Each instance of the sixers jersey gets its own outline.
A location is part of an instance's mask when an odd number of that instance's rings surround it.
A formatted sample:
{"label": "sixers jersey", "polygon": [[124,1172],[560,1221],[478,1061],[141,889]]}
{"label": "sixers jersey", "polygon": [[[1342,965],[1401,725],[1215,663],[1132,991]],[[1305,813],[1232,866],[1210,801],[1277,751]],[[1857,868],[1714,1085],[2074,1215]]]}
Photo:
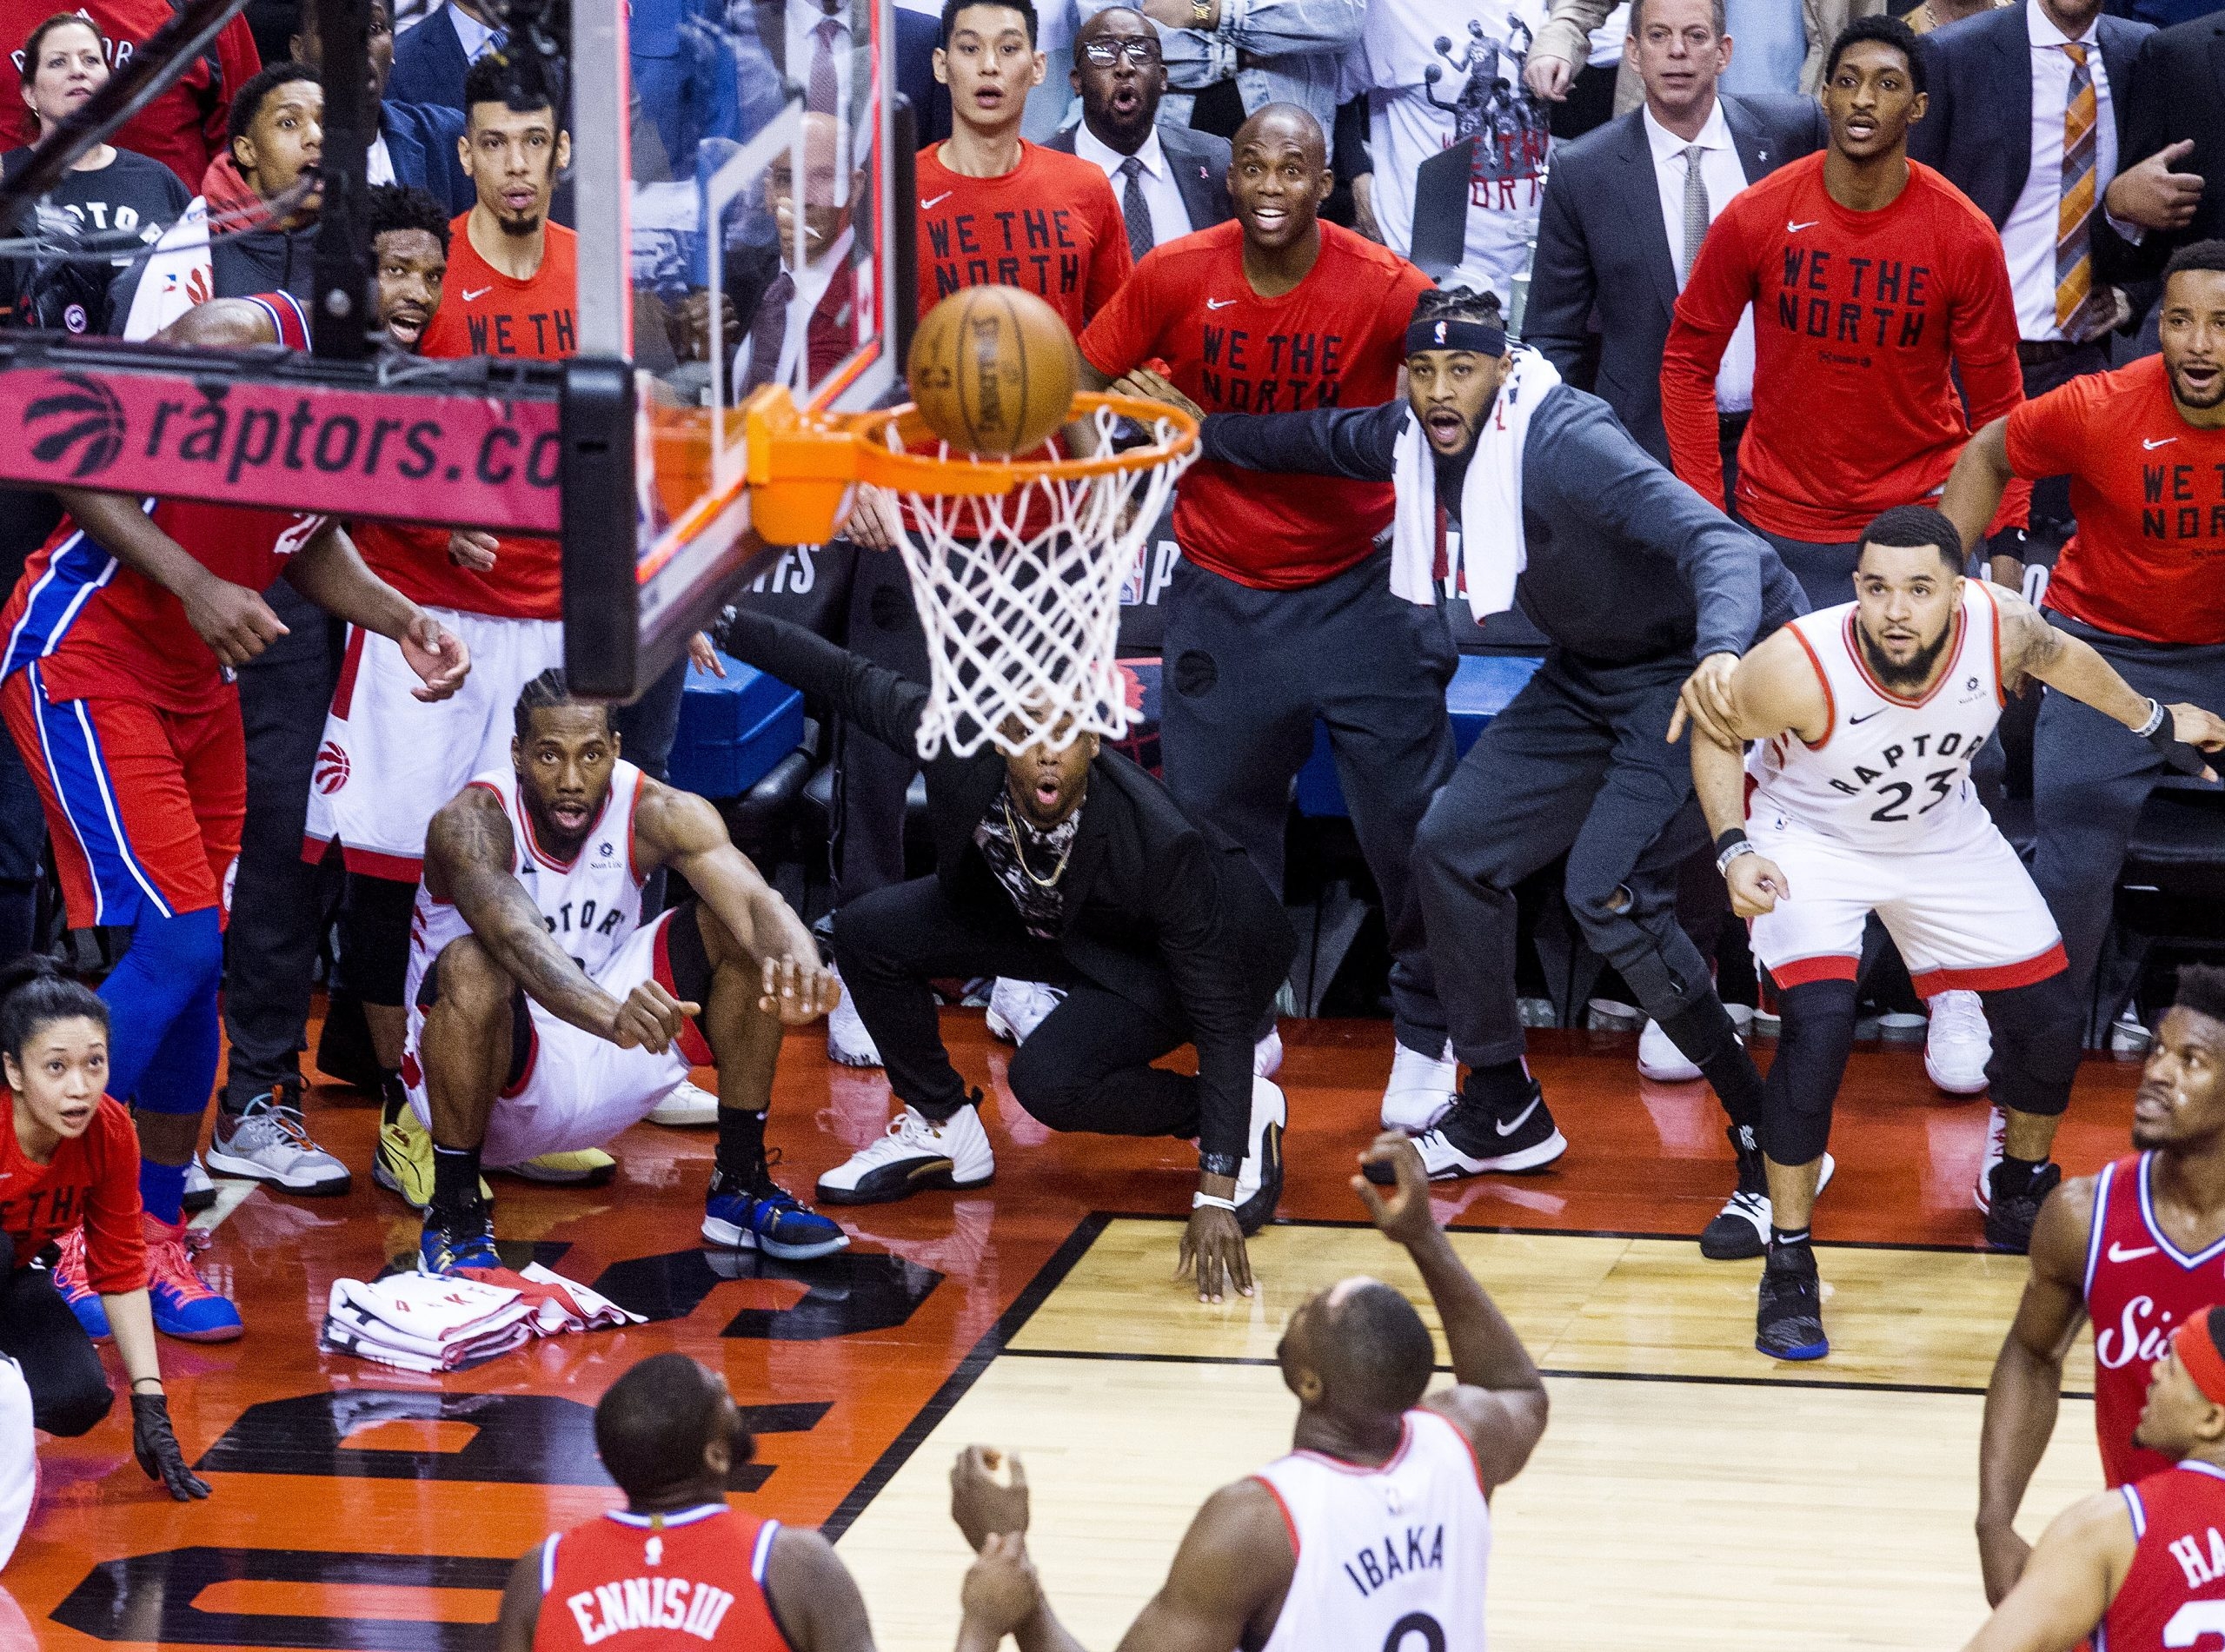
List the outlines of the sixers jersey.
{"label": "sixers jersey", "polygon": [[1475,1456],[1466,1438],[1445,1417],[1418,1407],[1405,1413],[1403,1437],[1395,1454],[1379,1468],[1365,1469],[1309,1451],[1294,1451],[1258,1472],[1281,1505],[1296,1559],[1292,1581],[1265,1652],[1428,1646],[1434,1652],[1480,1652],[1484,1645],[1484,1587],[1491,1542],[1490,1512]]}
{"label": "sixers jersey", "polygon": [[2225,1638],[2225,1471],[2202,1462],[2185,1461],[2120,1488],[2137,1541],[2131,1563],[2094,1638],[2095,1652],[2166,1652],[2167,1649],[2209,1649]]}
{"label": "sixers jersey", "polygon": [[[66,516],[45,544],[31,554],[0,618],[0,678],[35,664],[49,700],[125,697],[181,713],[205,709],[226,695],[228,678],[190,623],[176,595],[122,563]],[[259,593],[277,579],[289,556],[310,541],[327,523],[321,515],[171,499],[148,499],[142,505],[156,526],[218,578]],[[305,351],[309,344],[307,314],[297,299],[283,292],[253,297],[272,322],[281,343]]]}
{"label": "sixers jersey", "polygon": [[[595,974],[640,926],[642,877],[634,870],[632,851],[633,818],[643,779],[641,769],[621,759],[614,766],[610,793],[572,862],[561,861],[540,847],[514,771],[507,768],[484,773],[468,783],[498,797],[509,820],[514,840],[514,873],[541,910],[549,932],[586,973]],[[430,895],[421,880],[414,911],[405,1003],[415,1003],[426,974],[446,945],[470,932],[457,908]]]}
{"label": "sixers jersey", "polygon": [[2144,1403],[2153,1364],[2166,1350],[2168,1335],[2203,1307],[2225,1301],[2225,1237],[2190,1257],[2171,1243],[2154,1218],[2150,1185],[2154,1154],[2142,1152],[2121,1158],[2104,1167],[2097,1178],[2082,1296],[2094,1333],[2095,1374],[2095,1425],[2108,1484],[2122,1485],[2171,1467],[2168,1458],[2133,1445],[2132,1435]]}
{"label": "sixers jersey", "polygon": [[533,1644],[535,1652],[571,1652],[608,1645],[612,1652],[651,1652],[708,1647],[721,1652],[790,1652],[765,1592],[766,1568],[780,1523],[737,1513],[723,1504],[710,1504],[654,1517],[618,1510],[546,1540],[541,1551],[541,1601]]}
{"label": "sixers jersey", "polygon": [[1830,720],[1822,738],[1812,744],[1789,732],[1757,744],[1747,760],[1752,792],[1800,824],[1859,846],[1892,851],[1946,846],[1966,832],[1990,828],[1989,820],[1969,781],[1969,764],[1997,722],[2002,703],[1999,609],[1984,580],[1969,579],[1939,675],[1927,694],[1910,700],[1885,687],[1872,673],[1856,633],[1856,604],[1844,604],[1795,619],[1785,627],[1806,653],[1823,690]]}

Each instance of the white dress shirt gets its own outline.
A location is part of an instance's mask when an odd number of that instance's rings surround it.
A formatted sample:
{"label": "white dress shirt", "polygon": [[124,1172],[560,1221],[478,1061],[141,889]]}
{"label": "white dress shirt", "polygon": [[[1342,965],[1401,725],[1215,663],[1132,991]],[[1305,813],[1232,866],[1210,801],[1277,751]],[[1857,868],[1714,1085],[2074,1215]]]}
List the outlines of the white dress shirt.
{"label": "white dress shirt", "polygon": [[368,185],[391,185],[398,181],[383,134],[375,136],[366,151],[365,180]]}
{"label": "white dress shirt", "polygon": [[490,49],[496,30],[495,26],[481,22],[454,4],[445,7],[446,14],[455,31],[467,63],[474,63]]}
{"label": "white dress shirt", "polygon": [[[2065,118],[2073,67],[2062,47],[2071,42],[2035,0],[2026,0],[2032,77],[2030,166],[2023,189],[2001,232],[2022,340],[2055,341],[2063,337],[2056,321],[2056,253]],[[2098,232],[2105,218],[2100,202],[2117,169],[2117,138],[2110,92],[2097,36],[2098,17],[2082,36],[2096,99],[2095,208],[2089,229]]]}
{"label": "white dress shirt", "polygon": [[[1175,182],[1155,124],[1135,155],[1142,168],[1139,181],[1151,222],[1151,241],[1153,248],[1192,232],[1187,207]],[[1119,170],[1130,157],[1111,148],[1091,131],[1086,120],[1075,128],[1075,154],[1101,169],[1106,175],[1117,203],[1124,203],[1126,180]]]}
{"label": "white dress shirt", "polygon": [[[1682,291],[1684,264],[1684,208],[1687,162],[1684,151],[1695,142],[1703,149],[1702,174],[1708,195],[1710,223],[1749,183],[1717,98],[1697,138],[1687,141],[1663,126],[1648,108],[1642,108],[1641,117],[1652,156],[1671,262]],[[1755,355],[1754,323],[1750,305],[1725,349],[1717,376],[1717,401],[1720,412],[1739,413],[1751,410]]]}

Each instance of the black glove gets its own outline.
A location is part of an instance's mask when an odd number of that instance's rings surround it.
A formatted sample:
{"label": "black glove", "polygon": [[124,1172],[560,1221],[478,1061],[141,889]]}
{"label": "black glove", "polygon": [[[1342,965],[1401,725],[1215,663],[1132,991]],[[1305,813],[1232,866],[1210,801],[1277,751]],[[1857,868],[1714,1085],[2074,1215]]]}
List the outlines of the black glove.
{"label": "black glove", "polygon": [[169,1416],[165,1396],[160,1392],[133,1392],[130,1397],[133,1416],[133,1451],[138,1463],[149,1478],[162,1482],[174,1499],[180,1502],[208,1498],[212,1489],[190,1470],[184,1461]]}

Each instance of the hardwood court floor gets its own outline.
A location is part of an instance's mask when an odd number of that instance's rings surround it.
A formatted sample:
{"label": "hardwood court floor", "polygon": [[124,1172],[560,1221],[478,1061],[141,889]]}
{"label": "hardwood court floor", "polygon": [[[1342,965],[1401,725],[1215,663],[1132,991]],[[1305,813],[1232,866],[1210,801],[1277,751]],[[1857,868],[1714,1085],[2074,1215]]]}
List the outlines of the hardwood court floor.
{"label": "hardwood court floor", "polygon": [[[143,1646],[484,1649],[507,1562],[545,1532],[611,1504],[585,1426],[594,1397],[643,1354],[679,1347],[721,1368],[760,1430],[759,1475],[738,1503],[830,1529],[863,1580],[883,1648],[946,1648],[963,1550],[944,1515],[942,1478],[958,1443],[981,1437],[1022,1450],[1038,1486],[1039,1552],[1071,1622],[1103,1647],[1148,1594],[1198,1498],[1283,1449],[1293,1409],[1267,1361],[1283,1317],[1305,1291],[1352,1271],[1400,1278],[1398,1256],[1354,1219],[1350,1156],[1368,1140],[1388,1052],[1385,1023],[1286,1023],[1291,1175],[1279,1224],[1258,1242],[1256,1299],[1205,1308],[1168,1279],[1193,1173],[1173,1143],[1053,1137],[1013,1107],[979,1015],[951,1012],[945,1025],[961,1069],[987,1085],[1000,1179],[988,1190],[846,1213],[853,1247],[827,1265],[708,1257],[694,1239],[712,1133],[640,1127],[616,1144],[621,1172],[607,1189],[569,1192],[496,1181],[500,1237],[654,1314],[640,1329],[549,1343],[442,1381],[317,1352],[313,1334],[333,1278],[368,1276],[414,1245],[415,1219],[367,1175],[376,1110],[340,1091],[320,1091],[313,1125],[358,1171],[349,1196],[315,1203],[252,1193],[216,1228],[209,1263],[241,1298],[249,1335],[227,1348],[163,1347],[181,1440],[216,1489],[208,1504],[172,1505],[133,1466],[121,1414],[82,1441],[46,1443],[40,1507],[0,1586],[0,1649]],[[1628,1036],[1543,1034],[1533,1062],[1573,1149],[1549,1174],[1444,1188],[1435,1204],[1552,1376],[1555,1423],[1529,1473],[1499,1498],[1491,1611],[1500,1646],[1547,1648],[1586,1639],[1681,1647],[1821,1646],[1953,1645],[1979,1610],[1970,1536],[1979,1394],[2022,1277],[2022,1262],[1982,1255],[1969,1195],[1985,1111],[1936,1095],[1910,1050],[1857,1054],[1833,1143],[1841,1170],[1817,1216],[1836,1352],[1823,1367],[1776,1368],[1750,1351],[1754,1267],[1702,1263],[1689,1240],[1726,1191],[1730,1155],[1705,1088],[1640,1082]],[[784,1056],[772,1133],[798,1190],[883,1127],[882,1079],[829,1065],[809,1034]],[[2089,1063],[2058,1152],[2075,1173],[2122,1151],[2136,1067]],[[2071,1400],[2033,1498],[2029,1529],[2098,1478],[2087,1404]]]}

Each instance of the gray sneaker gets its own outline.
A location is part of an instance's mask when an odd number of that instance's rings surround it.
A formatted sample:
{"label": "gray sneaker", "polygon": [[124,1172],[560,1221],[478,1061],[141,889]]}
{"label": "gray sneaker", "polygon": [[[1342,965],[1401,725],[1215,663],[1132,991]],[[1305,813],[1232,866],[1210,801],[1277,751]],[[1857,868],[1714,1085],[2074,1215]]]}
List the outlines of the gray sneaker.
{"label": "gray sneaker", "polygon": [[351,1175],[344,1164],[309,1138],[300,1108],[282,1087],[252,1099],[239,1115],[222,1115],[206,1156],[207,1165],[216,1174],[269,1183],[290,1192],[313,1197],[340,1196],[350,1191]]}

